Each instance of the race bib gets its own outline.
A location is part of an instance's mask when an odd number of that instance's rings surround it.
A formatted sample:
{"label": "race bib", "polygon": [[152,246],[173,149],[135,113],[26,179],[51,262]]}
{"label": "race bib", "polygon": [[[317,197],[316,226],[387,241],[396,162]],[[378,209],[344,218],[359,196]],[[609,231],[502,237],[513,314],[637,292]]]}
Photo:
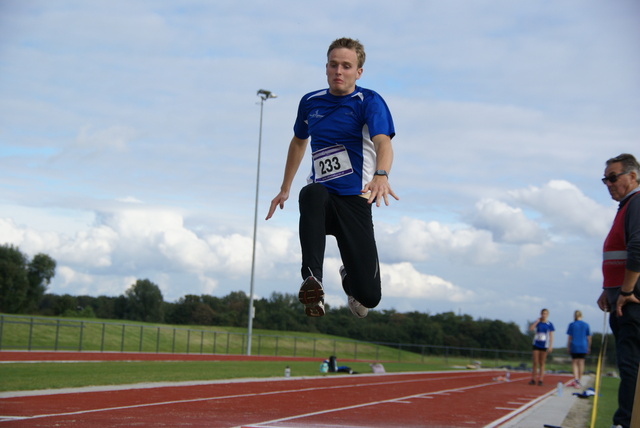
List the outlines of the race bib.
{"label": "race bib", "polygon": [[546,342],[547,338],[547,337],[546,333],[536,333],[535,338],[536,341]]}
{"label": "race bib", "polygon": [[335,179],[353,173],[353,169],[346,148],[342,145],[336,145],[316,151],[312,154],[315,174],[315,182],[323,182]]}

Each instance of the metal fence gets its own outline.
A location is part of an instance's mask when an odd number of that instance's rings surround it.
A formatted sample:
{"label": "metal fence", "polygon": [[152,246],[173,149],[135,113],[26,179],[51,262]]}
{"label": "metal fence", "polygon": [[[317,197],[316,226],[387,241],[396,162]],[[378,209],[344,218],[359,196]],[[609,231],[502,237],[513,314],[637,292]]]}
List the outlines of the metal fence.
{"label": "metal fence", "polygon": [[[0,350],[118,352],[182,353],[191,354],[246,354],[247,333],[217,331],[211,328],[186,328],[129,323],[90,321],[0,314]],[[504,364],[527,364],[532,356],[530,352],[506,350],[360,341],[344,339],[320,338],[311,336],[267,335],[253,333],[252,338],[252,355],[325,358],[331,355],[339,355],[341,359],[405,362],[424,362],[428,359],[466,361],[470,363],[477,360],[496,366]]]}

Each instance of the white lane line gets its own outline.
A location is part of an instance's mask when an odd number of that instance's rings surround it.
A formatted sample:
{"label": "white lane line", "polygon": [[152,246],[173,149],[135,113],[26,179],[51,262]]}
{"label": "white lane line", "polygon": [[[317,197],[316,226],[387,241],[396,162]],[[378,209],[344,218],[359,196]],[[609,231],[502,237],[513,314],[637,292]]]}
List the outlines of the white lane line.
{"label": "white lane line", "polygon": [[495,385],[495,381],[487,383],[457,388],[448,389],[444,390],[418,394],[386,400],[376,401],[367,403],[363,403],[356,405],[337,408],[297,415],[284,418],[280,418],[251,425],[242,425],[231,428],[274,428],[273,424],[307,417],[337,412],[359,408],[372,406],[380,404],[396,402],[399,400],[408,400],[416,398],[422,398],[431,395],[442,395],[443,393],[456,392],[462,392],[482,387]]}
{"label": "white lane line", "polygon": [[[151,407],[209,401],[215,401],[238,398],[305,392],[332,389],[339,389],[363,387],[386,385],[392,385],[441,380],[458,379],[462,376],[441,376],[439,377],[423,377],[419,379],[391,380],[378,382],[328,386],[306,388],[274,391],[258,393],[250,393],[224,396],[206,397],[190,399],[165,401],[160,402],[92,409],[88,409],[77,411],[14,417],[11,420],[24,420],[77,415],[103,412]],[[449,389],[436,392],[392,399],[379,402],[370,403],[354,406],[361,407],[402,399],[414,398],[424,395],[436,395],[459,390],[457,389]],[[460,389],[468,389],[490,385],[495,383],[486,383],[474,386],[459,388]],[[318,414],[342,410],[342,409],[332,409]],[[8,422],[9,420],[0,420],[0,425],[4,422]],[[280,421],[280,419],[272,421],[275,422]],[[349,409],[351,407],[347,407],[343,409]],[[282,420],[287,420],[291,418],[286,418]]]}
{"label": "white lane line", "polygon": [[[202,386],[221,384],[249,383],[253,382],[258,383],[289,382],[296,380],[308,380],[319,379],[323,381],[331,381],[341,379],[339,378],[328,378],[325,376],[305,376],[303,377],[281,378],[250,378],[230,379],[203,381],[161,382],[153,382],[119,385],[108,385],[84,387],[51,389],[30,391],[18,391],[0,392],[0,399],[28,396],[54,395],[70,393],[101,392],[137,389],[157,389],[163,387]],[[442,375],[460,374],[460,371],[444,371],[439,373],[440,377],[426,378],[424,374],[435,374],[432,372],[411,372],[376,374],[361,374],[357,376],[360,378],[378,378],[408,376],[423,376],[419,379],[414,379],[411,381],[456,379],[461,376],[447,377],[442,377]],[[486,373],[480,372],[476,372],[472,375],[486,375]],[[464,379],[468,379],[474,377],[469,375],[465,373]],[[387,381],[393,383],[398,383],[403,381]]]}

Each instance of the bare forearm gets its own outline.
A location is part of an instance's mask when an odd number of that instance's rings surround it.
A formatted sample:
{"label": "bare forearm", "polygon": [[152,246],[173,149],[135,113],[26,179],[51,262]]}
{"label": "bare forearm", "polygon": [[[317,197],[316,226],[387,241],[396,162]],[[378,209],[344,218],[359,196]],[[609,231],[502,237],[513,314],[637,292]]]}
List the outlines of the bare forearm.
{"label": "bare forearm", "polygon": [[394,156],[390,138],[383,134],[374,136],[372,140],[373,140],[376,152],[376,170],[384,170],[389,173],[391,169],[393,161]]}
{"label": "bare forearm", "polygon": [[307,144],[307,140],[302,140],[294,136],[291,141],[288,151],[287,157],[281,189],[286,192],[289,192],[292,183],[298,170],[305,153]]}
{"label": "bare forearm", "polygon": [[640,272],[636,272],[629,269],[625,269],[625,274],[622,286],[621,287],[621,291],[629,292],[633,291],[640,277]]}
{"label": "bare forearm", "polygon": [[284,208],[285,201],[289,198],[289,194],[292,183],[306,150],[307,140],[302,140],[294,136],[291,141],[288,152],[283,180],[280,191],[272,201],[266,218],[267,221],[272,217],[277,207]]}
{"label": "bare forearm", "polygon": [[[389,195],[399,201],[399,199],[390,186],[388,176],[375,175],[371,181],[365,185],[361,192],[364,195],[368,193],[368,203],[375,203],[378,207],[383,200],[385,205],[389,206]],[[393,150],[391,144],[390,137],[382,133],[372,137],[376,154],[376,170],[384,170],[389,174],[393,161]]]}

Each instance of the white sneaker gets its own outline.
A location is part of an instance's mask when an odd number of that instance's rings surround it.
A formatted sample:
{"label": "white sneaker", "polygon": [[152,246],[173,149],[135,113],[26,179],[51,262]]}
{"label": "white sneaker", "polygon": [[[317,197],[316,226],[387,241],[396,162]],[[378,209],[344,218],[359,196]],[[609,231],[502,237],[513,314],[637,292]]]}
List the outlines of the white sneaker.
{"label": "white sneaker", "polygon": [[352,296],[348,296],[348,304],[351,311],[356,317],[360,318],[364,318],[367,316],[368,312],[368,308],[364,306],[353,297]]}
{"label": "white sneaker", "polygon": [[[363,318],[367,316],[368,312],[368,308],[364,306],[353,297],[348,295],[348,304],[351,311],[355,316],[359,318]],[[343,264],[339,269],[340,276],[343,282],[347,274]]]}

